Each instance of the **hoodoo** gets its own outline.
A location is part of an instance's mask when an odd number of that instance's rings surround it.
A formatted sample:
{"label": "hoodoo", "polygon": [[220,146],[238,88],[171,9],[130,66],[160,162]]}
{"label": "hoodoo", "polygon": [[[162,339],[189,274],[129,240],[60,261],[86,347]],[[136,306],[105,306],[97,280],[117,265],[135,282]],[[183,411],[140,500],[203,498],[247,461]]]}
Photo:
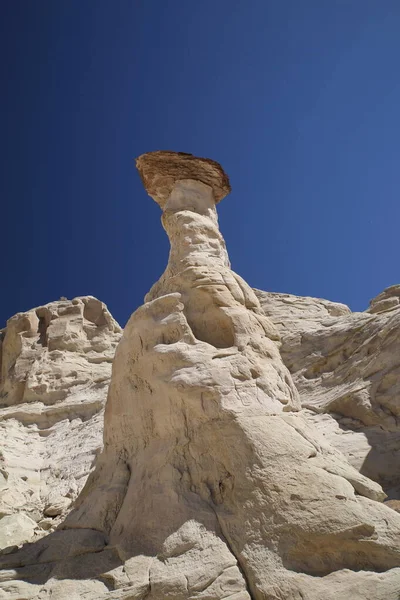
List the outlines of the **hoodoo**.
{"label": "hoodoo", "polygon": [[[162,222],[172,245],[166,270],[131,317],[116,351],[105,413],[104,450],[69,516],[58,531],[38,542],[0,559],[9,570],[30,565],[32,594],[47,590],[52,598],[70,598],[72,588],[76,597],[113,599],[234,600],[399,600],[400,589],[400,515],[382,504],[385,495],[379,485],[363,476],[313,428],[300,411],[299,395],[279,352],[279,334],[247,282],[231,270],[225,243],[218,227],[216,204],[231,191],[228,178],[218,163],[183,153],[153,152],[137,158],[137,166],[146,190],[162,208]],[[35,581],[35,568],[41,570],[42,582]],[[78,596],[81,585],[85,586],[85,596]]]}

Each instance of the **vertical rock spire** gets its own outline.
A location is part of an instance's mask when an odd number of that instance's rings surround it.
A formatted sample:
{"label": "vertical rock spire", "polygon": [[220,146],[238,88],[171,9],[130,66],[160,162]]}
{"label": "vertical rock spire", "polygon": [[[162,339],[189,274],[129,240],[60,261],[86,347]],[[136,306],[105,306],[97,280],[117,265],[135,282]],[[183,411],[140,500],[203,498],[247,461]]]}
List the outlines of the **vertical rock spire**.
{"label": "vertical rock spire", "polygon": [[[278,341],[278,335],[271,321],[263,314],[258,300],[250,286],[238,275],[231,270],[225,242],[218,226],[216,204],[230,192],[229,179],[219,164],[209,159],[198,158],[188,154],[168,152],[155,152],[142,155],[137,159],[136,164],[147,192],[153,197],[163,210],[162,222],[170,240],[171,248],[168,263],[164,273],[145,298],[147,302],[170,293],[179,293],[183,304],[183,312],[195,338],[218,348],[240,349],[251,355],[256,363],[270,355],[276,357],[279,362],[279,377],[281,381],[274,397],[270,394],[271,410],[282,410],[282,403],[289,409],[299,408],[297,392],[280,360],[276,345],[271,340]],[[253,391],[253,397],[261,396],[260,392]],[[271,392],[271,382],[267,387]]]}
{"label": "vertical rock spire", "polygon": [[[301,415],[298,393],[280,355],[277,334],[248,284],[230,268],[223,238],[219,232],[215,205],[230,191],[228,178],[216,162],[181,153],[158,152],[141,155],[136,163],[147,191],[161,205],[163,222],[172,246],[166,270],[147,295],[144,303],[130,318],[116,352],[105,413],[104,451],[63,527],[78,530],[81,536],[102,532],[108,545],[91,560],[106,561],[107,556],[125,563],[125,568],[100,577],[129,578],[127,595],[131,598],[190,600],[194,598],[249,600],[322,600],[397,600],[400,583],[400,516],[376,501],[385,497],[379,485],[362,476],[311,427]],[[9,568],[21,563],[21,556],[6,558]],[[131,591],[138,581],[137,596]],[[71,568],[66,560],[63,569]]]}
{"label": "vertical rock spire", "polygon": [[[357,585],[359,568],[381,571],[394,567],[400,561],[400,549],[391,542],[394,530],[400,532],[400,518],[375,501],[384,498],[381,488],[358,473],[312,429],[297,411],[300,407],[297,391],[280,357],[275,330],[248,284],[230,269],[223,238],[219,232],[215,205],[229,190],[228,179],[217,163],[180,153],[159,152],[142,155],[136,162],[145,187],[163,210],[162,221],[172,245],[166,270],[146,297],[145,304],[131,316],[116,354],[105,417],[105,451],[69,523],[74,526],[101,527],[110,537],[110,543],[122,547],[127,555],[178,556],[179,573],[186,574],[171,594],[175,597],[189,598],[196,588],[188,588],[192,560],[201,571],[212,574],[211,562],[225,573],[220,561],[226,551],[233,561],[232,581],[241,598],[271,599],[305,597],[316,600],[327,596],[326,574],[334,584],[333,600],[339,591],[343,598]],[[161,565],[155,561],[149,572],[154,581],[172,585],[172,561]],[[393,578],[393,569],[386,579],[373,579],[379,600],[385,600]],[[207,567],[203,563],[205,547],[213,555]],[[213,598],[220,598],[229,591],[214,592]],[[390,519],[391,535],[387,535],[386,519]],[[366,543],[371,550],[361,559]]]}
{"label": "vertical rock spire", "polygon": [[154,152],[143,155],[137,159],[136,164],[147,192],[159,205],[163,211],[162,222],[171,242],[171,249],[166,277],[191,266],[209,265],[213,262],[214,268],[230,268],[229,261],[224,240],[219,230],[216,204],[231,191],[228,178],[218,163],[207,159],[197,158],[189,154],[166,152]]}

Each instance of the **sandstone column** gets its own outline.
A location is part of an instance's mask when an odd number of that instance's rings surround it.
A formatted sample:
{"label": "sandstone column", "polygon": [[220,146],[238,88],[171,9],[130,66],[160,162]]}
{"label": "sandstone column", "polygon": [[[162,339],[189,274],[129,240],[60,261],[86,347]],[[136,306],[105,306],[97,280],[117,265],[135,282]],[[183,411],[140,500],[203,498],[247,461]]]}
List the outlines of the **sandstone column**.
{"label": "sandstone column", "polygon": [[64,527],[100,530],[133,574],[145,568],[146,600],[190,600],[195,598],[245,600],[250,596],[257,600],[398,600],[400,579],[400,516],[377,501],[385,497],[380,487],[355,471],[341,454],[331,448],[302,417],[297,391],[280,357],[278,335],[248,284],[231,270],[224,242],[218,228],[216,205],[230,190],[227,176],[216,162],[181,153],[157,152],[142,155],[136,162],[146,189],[162,208],[162,222],[172,244],[167,269],[146,297],[144,304],[131,316],[116,353],[105,414],[104,451]]}

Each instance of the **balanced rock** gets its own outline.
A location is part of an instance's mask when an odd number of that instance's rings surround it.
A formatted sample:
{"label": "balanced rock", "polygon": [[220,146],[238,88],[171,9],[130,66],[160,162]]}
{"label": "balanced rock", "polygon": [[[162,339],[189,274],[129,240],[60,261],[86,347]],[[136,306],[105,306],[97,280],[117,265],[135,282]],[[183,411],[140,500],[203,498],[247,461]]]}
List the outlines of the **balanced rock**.
{"label": "balanced rock", "polygon": [[[380,485],[361,474],[332,446],[302,410],[299,393],[279,351],[280,339],[278,328],[265,313],[255,292],[231,268],[217,219],[216,204],[229,190],[228,178],[217,163],[180,153],[158,152],[141,156],[136,162],[146,189],[163,209],[162,222],[172,244],[166,272],[147,294],[144,304],[131,316],[116,351],[104,417],[104,448],[74,506],[58,530],[39,541],[1,557],[3,598],[69,598],[135,600],[250,600],[399,600],[400,586],[400,515],[381,501],[386,497]],[[330,308],[341,316],[348,314],[345,307]]]}

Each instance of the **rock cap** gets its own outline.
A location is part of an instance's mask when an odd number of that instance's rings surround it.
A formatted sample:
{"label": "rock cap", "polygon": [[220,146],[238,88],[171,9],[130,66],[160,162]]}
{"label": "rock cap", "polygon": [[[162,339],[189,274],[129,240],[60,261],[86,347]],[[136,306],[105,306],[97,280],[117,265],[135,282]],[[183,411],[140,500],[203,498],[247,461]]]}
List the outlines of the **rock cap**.
{"label": "rock cap", "polygon": [[231,190],[228,177],[218,162],[207,158],[200,158],[188,153],[168,151],[154,151],[139,156],[136,160],[136,165],[145,188],[149,195],[163,208],[176,182],[180,180],[191,179],[199,181],[211,187],[213,191],[214,198],[216,203],[222,200]]}

